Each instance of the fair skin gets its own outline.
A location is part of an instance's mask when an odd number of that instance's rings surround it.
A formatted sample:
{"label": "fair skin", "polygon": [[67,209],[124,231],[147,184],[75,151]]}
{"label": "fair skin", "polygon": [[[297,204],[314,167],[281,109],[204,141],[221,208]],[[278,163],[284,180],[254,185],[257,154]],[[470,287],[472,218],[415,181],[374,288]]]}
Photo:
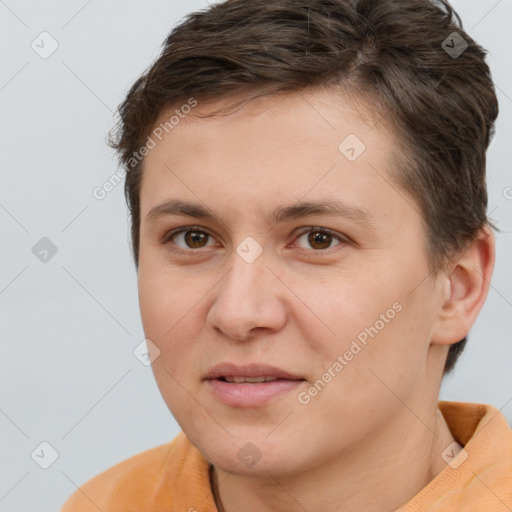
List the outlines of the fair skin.
{"label": "fair skin", "polygon": [[[141,315],[145,334],[161,351],[153,363],[154,375],[166,404],[193,444],[212,463],[218,508],[226,512],[297,511],[392,512],[408,501],[447,466],[440,453],[454,440],[436,404],[448,347],[466,336],[485,300],[494,262],[494,239],[488,229],[446,270],[436,275],[429,271],[422,218],[415,201],[391,182],[392,150],[397,146],[390,129],[363,116],[344,97],[315,90],[259,99],[228,115],[203,118],[188,116],[146,156],[141,193],[141,222],[138,280]],[[232,406],[218,399],[204,375],[215,365],[226,361],[241,365],[255,362],[274,366],[303,378],[295,387],[258,406]],[[356,218],[320,213],[273,222],[265,220],[277,207],[335,199],[367,212],[367,224]],[[395,303],[402,307],[352,359],[306,404],[298,400],[335,363],[362,331],[373,326]],[[171,199],[194,202],[215,212],[219,220],[164,214],[147,221],[149,210]],[[350,134],[355,134],[367,148],[356,160],[350,162],[337,147]],[[237,253],[237,246],[250,235],[264,251],[250,264]],[[253,466],[244,465],[237,454],[250,441],[261,457]],[[199,104],[193,113],[207,114],[226,103]],[[318,227],[334,232],[323,243],[318,237]],[[169,231],[189,227],[188,231],[162,241]],[[189,231],[204,235],[194,239]]]}

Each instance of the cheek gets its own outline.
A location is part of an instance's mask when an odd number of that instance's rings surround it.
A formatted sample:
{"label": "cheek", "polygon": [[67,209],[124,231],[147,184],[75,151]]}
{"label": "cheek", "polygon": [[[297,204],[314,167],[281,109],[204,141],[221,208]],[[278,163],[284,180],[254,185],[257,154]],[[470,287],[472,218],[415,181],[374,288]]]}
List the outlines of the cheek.
{"label": "cheek", "polygon": [[201,356],[195,352],[198,347],[190,341],[198,336],[190,330],[199,323],[194,320],[194,316],[197,312],[193,305],[198,301],[190,297],[191,293],[185,293],[178,287],[169,285],[169,280],[163,278],[162,272],[149,272],[145,269],[140,269],[138,282],[140,311],[145,337],[151,340],[158,348],[159,354],[152,364],[152,369],[156,382],[161,394],[169,409],[181,426],[192,415],[197,415],[199,411],[194,409],[194,402],[184,389],[192,391],[190,380],[194,367],[193,363]]}
{"label": "cheek", "polygon": [[380,271],[367,271],[363,274],[345,276],[322,284],[303,281],[294,283],[293,288],[308,307],[303,314],[296,316],[309,346],[322,359],[322,364],[328,368],[339,355],[346,355],[347,366],[356,367],[375,367],[391,372],[399,363],[405,366],[419,364],[428,346],[428,335],[432,320],[428,310],[428,298],[417,293],[409,294],[411,290],[406,270],[402,273],[383,272],[381,267]]}
{"label": "cheek", "polygon": [[177,329],[183,328],[185,313],[193,306],[188,304],[187,294],[182,294],[176,286],[172,286],[162,272],[150,271],[140,268],[138,278],[139,307],[146,337],[151,339],[161,350],[165,349],[166,341],[174,337]]}
{"label": "cheek", "polygon": [[191,361],[195,361],[201,354],[196,353],[200,350],[199,344],[193,341],[199,339],[199,332],[204,326],[204,312],[201,300],[208,289],[200,286],[193,286],[193,282],[189,278],[185,281],[179,277],[166,275],[165,271],[150,271],[141,268],[139,272],[138,283],[139,303],[141,318],[145,335],[157,346],[160,351],[159,363],[164,364],[169,371],[177,375],[184,371]]}
{"label": "cheek", "polygon": [[349,341],[379,320],[379,315],[384,314],[389,310],[388,316],[393,318],[397,315],[393,305],[397,300],[399,293],[394,293],[389,285],[381,283],[369,273],[362,276],[350,276],[344,275],[343,278],[335,277],[321,283],[306,279],[293,281],[290,286],[302,302],[301,308],[304,312],[300,314],[298,310],[295,311],[295,319],[302,323],[302,328],[306,331],[315,331],[319,334],[323,332],[323,341],[334,345]]}
{"label": "cheek", "polygon": [[138,289],[140,313],[146,336],[156,342],[160,339],[165,331],[171,327],[169,321],[172,313],[167,304],[171,298],[171,294],[166,293],[162,281],[156,280],[156,272],[149,272],[144,268],[139,267],[138,282]]}

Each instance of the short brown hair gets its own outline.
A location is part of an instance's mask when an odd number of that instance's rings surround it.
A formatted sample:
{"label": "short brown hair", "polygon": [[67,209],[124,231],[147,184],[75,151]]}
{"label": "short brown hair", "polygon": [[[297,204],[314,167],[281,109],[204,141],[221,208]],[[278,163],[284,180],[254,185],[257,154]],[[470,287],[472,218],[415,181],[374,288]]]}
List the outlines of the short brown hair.
{"label": "short brown hair", "polygon": [[[140,190],[144,161],[139,154],[163,111],[193,97],[202,100],[228,98],[235,93],[246,93],[248,99],[275,93],[299,92],[308,88],[321,87],[355,92],[375,108],[394,128],[400,142],[400,161],[393,179],[417,201],[423,216],[428,242],[426,249],[432,271],[436,272],[471,241],[485,225],[494,227],[487,217],[486,151],[493,134],[498,104],[484,50],[463,31],[461,20],[445,0],[228,0],[187,16],[171,32],[166,39],[160,56],[133,84],[119,110],[119,123],[111,134],[110,145],[118,151],[121,163],[126,170],[125,195],[130,212],[133,256],[138,269],[140,217]],[[466,338],[450,347],[444,371],[450,372],[466,343]]]}

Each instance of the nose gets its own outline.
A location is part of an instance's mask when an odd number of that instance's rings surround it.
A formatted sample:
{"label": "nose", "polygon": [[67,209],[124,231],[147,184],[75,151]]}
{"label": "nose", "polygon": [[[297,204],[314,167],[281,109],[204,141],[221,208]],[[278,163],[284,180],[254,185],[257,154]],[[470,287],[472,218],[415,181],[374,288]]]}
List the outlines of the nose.
{"label": "nose", "polygon": [[279,331],[286,324],[286,315],[285,298],[286,288],[276,275],[276,271],[270,268],[264,253],[260,254],[254,261],[248,262],[234,251],[231,259],[232,263],[231,268],[214,289],[216,293],[214,300],[207,316],[207,325],[226,337],[239,341],[250,339],[258,333]]}

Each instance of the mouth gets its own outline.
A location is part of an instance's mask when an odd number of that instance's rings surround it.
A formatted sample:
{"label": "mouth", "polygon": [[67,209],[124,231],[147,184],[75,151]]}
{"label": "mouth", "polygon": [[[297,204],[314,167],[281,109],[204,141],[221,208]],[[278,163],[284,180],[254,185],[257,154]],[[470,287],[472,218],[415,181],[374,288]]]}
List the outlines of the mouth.
{"label": "mouth", "polygon": [[268,376],[254,377],[232,376],[222,376],[218,379],[225,382],[241,384],[242,383],[252,384],[266,382],[273,382],[279,380],[290,380],[288,379],[284,379],[276,377]]}
{"label": "mouth", "polygon": [[272,365],[256,363],[245,365],[239,365],[229,362],[225,362],[215,365],[204,377],[205,380],[212,379],[222,379],[229,382],[258,382],[282,379],[283,380],[304,380],[301,375],[293,373]]}
{"label": "mouth", "polygon": [[262,406],[277,398],[285,395],[296,389],[306,381],[300,376],[276,367],[267,365],[256,365],[238,366],[227,362],[214,367],[204,378],[215,398],[228,406],[245,408]]}

